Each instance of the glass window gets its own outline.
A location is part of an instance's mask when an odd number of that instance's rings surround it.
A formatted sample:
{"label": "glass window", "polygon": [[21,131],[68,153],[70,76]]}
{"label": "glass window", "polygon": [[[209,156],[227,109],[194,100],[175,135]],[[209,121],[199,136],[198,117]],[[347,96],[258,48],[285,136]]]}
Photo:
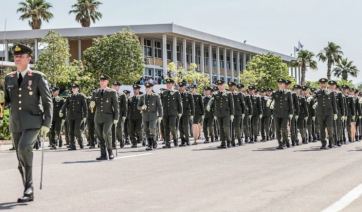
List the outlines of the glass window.
{"label": "glass window", "polygon": [[155,57],[158,58],[162,58],[162,54],[161,43],[160,41],[156,41],[154,42],[155,46]]}
{"label": "glass window", "polygon": [[151,44],[152,44],[151,40],[149,40],[145,39],[144,46],[144,48],[145,56],[150,57],[152,57],[152,48]]}

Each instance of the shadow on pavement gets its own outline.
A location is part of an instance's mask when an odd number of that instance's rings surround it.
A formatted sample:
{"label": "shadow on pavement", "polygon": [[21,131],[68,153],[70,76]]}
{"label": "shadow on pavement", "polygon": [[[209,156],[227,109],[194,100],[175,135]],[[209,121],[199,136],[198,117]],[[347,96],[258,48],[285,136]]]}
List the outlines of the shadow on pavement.
{"label": "shadow on pavement", "polygon": [[0,210],[5,210],[14,209],[14,207],[21,206],[27,206],[27,204],[25,203],[9,202],[7,203],[0,203]]}
{"label": "shadow on pavement", "polygon": [[349,150],[346,152],[357,151],[362,151],[362,147],[356,147],[356,149],[354,150]]}
{"label": "shadow on pavement", "polygon": [[309,149],[296,150],[293,152],[301,152],[316,151],[325,151],[331,149],[327,147],[327,149],[320,149],[320,147],[311,147],[313,148]]}
{"label": "shadow on pavement", "polygon": [[205,151],[210,150],[225,150],[229,148],[224,149],[215,147],[208,147],[210,148],[196,149],[191,150],[194,151],[204,151],[207,150]]}
{"label": "shadow on pavement", "polygon": [[[256,150],[251,150],[254,151],[280,151],[280,149],[276,149],[276,147],[269,147],[267,148],[260,148]],[[286,149],[288,148],[283,148]]]}
{"label": "shadow on pavement", "polygon": [[101,159],[100,161],[93,159],[95,160],[80,161],[66,161],[61,164],[76,164],[81,163],[79,164],[86,163],[98,163],[103,161]]}

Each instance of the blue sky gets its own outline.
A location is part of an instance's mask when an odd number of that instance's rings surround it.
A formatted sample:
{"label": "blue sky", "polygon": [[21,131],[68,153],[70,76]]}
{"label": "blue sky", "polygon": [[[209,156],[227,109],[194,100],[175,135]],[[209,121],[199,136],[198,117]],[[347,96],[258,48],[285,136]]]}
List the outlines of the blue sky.
{"label": "blue sky", "polygon": [[[353,61],[358,68],[362,67],[361,55],[362,40],[361,15],[362,2],[355,0],[346,0],[342,2],[335,0],[305,0],[301,1],[291,0],[226,0],[222,1],[208,0],[154,0],[150,1],[142,0],[129,1],[121,0],[99,0],[103,3],[98,10],[103,14],[103,18],[93,26],[127,25],[140,24],[173,23],[242,42],[246,39],[248,44],[271,50],[289,55],[293,53],[293,49],[298,43],[298,39],[304,45],[304,49],[311,51],[317,54],[331,41],[341,46],[345,57]],[[67,15],[72,6],[77,0],[46,0],[54,6],[51,10],[55,17],[48,23],[43,24],[42,29],[57,28],[80,27],[79,23],[75,22],[74,15]],[[0,0],[1,9],[0,18],[0,31],[4,31],[4,23],[7,18],[7,30],[19,30],[30,29],[28,22],[19,20],[20,14],[16,13],[20,0]],[[306,80],[316,80],[326,76],[327,63],[318,62],[318,71],[307,71]],[[356,78],[350,78],[355,83],[361,82],[360,75]]]}

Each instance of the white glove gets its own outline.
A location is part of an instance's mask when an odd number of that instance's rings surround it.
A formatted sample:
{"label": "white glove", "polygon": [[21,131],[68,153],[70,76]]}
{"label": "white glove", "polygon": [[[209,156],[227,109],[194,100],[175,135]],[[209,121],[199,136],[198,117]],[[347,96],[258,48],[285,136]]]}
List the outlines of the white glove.
{"label": "white glove", "polygon": [[251,119],[252,115],[249,115],[249,119]]}
{"label": "white glove", "polygon": [[204,119],[204,115],[202,115],[202,121]]}
{"label": "white glove", "polygon": [[314,117],[313,115],[312,120],[315,121],[315,116]]}
{"label": "white glove", "polygon": [[337,114],[334,114],[334,120],[337,120],[338,116]]}
{"label": "white glove", "polygon": [[5,95],[4,91],[1,90],[0,93],[0,103],[4,103],[5,101]]}
{"label": "white glove", "polygon": [[355,116],[352,116],[352,122],[356,121],[355,120]]}
{"label": "white glove", "polygon": [[59,117],[63,117],[63,113],[61,112],[59,112]]}
{"label": "white glove", "polygon": [[61,124],[62,126],[65,122],[65,119],[62,119]]}
{"label": "white glove", "polygon": [[289,116],[289,119],[292,119],[293,115],[291,113]]}
{"label": "white glove", "polygon": [[274,102],[272,102],[270,106],[270,109],[274,109]]}
{"label": "white glove", "polygon": [[261,114],[260,113],[259,118],[262,118],[263,115]]}
{"label": "white glove", "polygon": [[218,117],[214,116],[214,120],[217,120],[217,118]]}
{"label": "white glove", "polygon": [[95,105],[95,101],[91,101],[90,103],[90,107],[94,107]]}
{"label": "white glove", "polygon": [[182,114],[178,114],[178,117],[181,118],[182,116]]}
{"label": "white glove", "polygon": [[295,116],[296,121],[299,117],[298,115],[295,115]]}
{"label": "white glove", "polygon": [[126,117],[122,117],[122,118],[123,123],[126,119]]}
{"label": "white glove", "polygon": [[273,115],[271,115],[271,119],[273,119]]}
{"label": "white glove", "polygon": [[242,119],[244,119],[245,115],[246,114],[242,114]]}
{"label": "white glove", "polygon": [[270,105],[272,100],[270,99],[268,99],[266,105],[268,107],[272,106]]}
{"label": "white glove", "polygon": [[362,104],[362,97],[360,100],[359,98],[359,103]]}
{"label": "white glove", "polygon": [[206,107],[207,111],[208,111],[212,110],[211,109],[209,105],[207,105],[207,109]]}
{"label": "white glove", "polygon": [[231,121],[235,120],[234,119],[234,115],[231,115],[230,118]]}
{"label": "white glove", "polygon": [[305,117],[304,120],[307,121],[308,119],[308,117]]}
{"label": "white glove", "polygon": [[145,106],[144,104],[142,107],[142,110],[146,110],[147,108],[146,104]]}
{"label": "white glove", "polygon": [[119,120],[114,120],[113,123],[115,125],[117,125],[118,121]]}
{"label": "white glove", "polygon": [[269,101],[268,97],[266,96],[264,96],[264,100],[268,100]]}
{"label": "white glove", "polygon": [[158,121],[161,122],[162,121],[162,117],[158,117]]}
{"label": "white glove", "polygon": [[88,118],[83,118],[82,121],[84,123],[86,123],[86,119]]}
{"label": "white glove", "polygon": [[359,116],[359,119],[362,119],[362,116]]}
{"label": "white glove", "polygon": [[194,116],[193,117],[191,114],[190,119],[193,120]]}
{"label": "white glove", "polygon": [[308,97],[307,100],[308,104],[309,103],[313,100],[313,97]]}
{"label": "white glove", "polygon": [[49,131],[50,129],[48,127],[44,126],[42,126],[40,130],[40,135],[42,136],[46,136],[46,135]]}
{"label": "white glove", "polygon": [[313,106],[313,109],[317,109],[316,108],[318,104],[319,103],[315,103]]}

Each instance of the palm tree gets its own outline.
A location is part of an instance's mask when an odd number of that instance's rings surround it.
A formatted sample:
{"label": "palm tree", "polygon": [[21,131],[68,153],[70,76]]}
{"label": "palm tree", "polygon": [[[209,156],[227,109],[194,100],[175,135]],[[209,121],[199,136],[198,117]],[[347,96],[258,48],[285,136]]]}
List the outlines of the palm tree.
{"label": "palm tree", "polygon": [[48,23],[51,18],[53,18],[53,14],[52,13],[48,11],[53,6],[51,4],[46,2],[43,0],[25,0],[25,2],[20,2],[19,4],[21,7],[17,9],[17,13],[19,12],[24,13],[20,16],[20,20],[30,19],[29,21],[29,25],[33,30],[36,29],[40,29],[42,24],[42,20],[44,20]]}
{"label": "palm tree", "polygon": [[313,70],[316,70],[317,68],[317,62],[312,58],[316,55],[314,53],[307,50],[302,50],[298,52],[298,57],[294,60],[291,61],[290,64],[291,67],[301,67],[302,71],[301,78],[301,85],[304,85],[305,83],[305,79],[306,71],[307,67],[308,67]]}
{"label": "palm tree", "polygon": [[333,70],[334,76],[338,77],[342,77],[342,79],[348,81],[348,75],[350,75],[356,78],[359,71],[356,66],[353,65],[353,61],[348,61],[348,58],[345,59],[342,59],[340,63],[336,65],[336,66]]}
{"label": "palm tree", "polygon": [[99,12],[95,10],[97,10],[99,5],[103,3],[93,0],[78,0],[77,4],[72,5],[73,10],[69,11],[69,14],[75,13],[76,15],[75,20],[80,23],[81,23],[82,27],[89,27],[91,23],[91,20],[94,24],[96,20],[100,20],[102,18],[102,14]]}
{"label": "palm tree", "polygon": [[327,61],[327,77],[329,81],[331,77],[331,66],[335,64],[333,63],[339,63],[339,62],[342,58],[343,52],[341,51],[341,47],[332,42],[328,42],[328,45],[321,52],[317,54],[317,56],[319,59],[319,61],[323,61],[323,62]]}

